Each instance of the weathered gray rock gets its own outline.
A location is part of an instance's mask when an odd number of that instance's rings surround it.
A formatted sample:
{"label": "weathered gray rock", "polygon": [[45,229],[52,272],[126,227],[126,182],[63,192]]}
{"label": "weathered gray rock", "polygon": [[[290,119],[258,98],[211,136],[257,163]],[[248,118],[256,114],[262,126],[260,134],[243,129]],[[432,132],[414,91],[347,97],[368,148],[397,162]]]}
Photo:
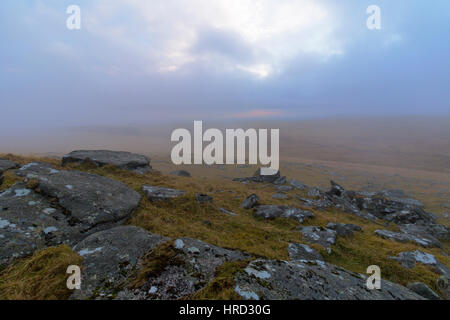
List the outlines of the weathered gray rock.
{"label": "weathered gray rock", "polygon": [[49,164],[45,163],[34,162],[32,162],[27,164],[20,167],[20,168],[15,171],[16,175],[21,177],[25,177],[29,179],[38,179],[39,177],[43,177],[45,178],[46,176],[55,174],[60,172],[60,171],[53,168],[54,167]]}
{"label": "weathered gray rock", "polygon": [[97,175],[85,172],[75,171],[56,170],[46,164],[32,163],[22,167],[17,170],[16,174],[36,179],[38,182],[37,188],[42,195],[51,198],[55,198],[59,207],[62,208],[69,217],[70,223],[77,226],[85,232],[96,232],[120,224],[132,214],[139,204],[141,198],[139,194],[121,182]]}
{"label": "weathered gray rock", "polygon": [[337,232],[333,230],[321,227],[313,226],[301,227],[301,232],[303,237],[307,242],[319,244],[328,249],[331,245],[334,245],[337,237]]}
{"label": "weathered gray rock", "polygon": [[246,269],[235,276],[235,292],[245,299],[264,300],[290,300],[294,299],[305,300],[392,300],[396,299],[403,300],[409,299],[422,300],[424,299],[420,296],[406,288],[382,279],[380,290],[369,290],[366,286],[366,276],[354,273],[322,261],[287,261],[265,260],[259,259],[251,262]]}
{"label": "weathered gray rock", "polygon": [[86,162],[93,163],[100,167],[109,164],[116,166],[119,168],[142,174],[148,172],[151,168],[149,164],[150,160],[145,156],[128,152],[104,150],[77,150],[65,155],[62,159],[62,167],[69,163],[82,163]]}
{"label": "weathered gray rock", "polygon": [[[283,177],[280,176],[280,171],[277,171],[275,174],[271,175],[261,175],[261,169],[258,169],[252,177],[236,178],[232,180],[235,181],[246,183],[250,182],[263,183],[273,183],[277,180],[277,184],[282,184],[283,180],[279,178],[283,178]],[[284,183],[286,182],[284,177]]]}
{"label": "weathered gray rock", "polygon": [[290,182],[290,185],[294,187],[299,190],[307,190],[308,188],[308,186],[294,179],[293,178]]}
{"label": "weathered gray rock", "polygon": [[153,202],[156,201],[164,200],[166,201],[175,198],[183,196],[187,193],[184,191],[173,189],[154,186],[143,185],[142,190],[149,200]]}
{"label": "weathered gray rock", "polygon": [[53,246],[65,243],[72,245],[83,237],[80,229],[76,226],[70,226],[68,217],[59,207],[54,205],[45,197],[26,187],[25,183],[19,183],[0,194],[0,265],[7,265],[15,259],[31,254],[35,251],[49,246]]}
{"label": "weathered gray rock", "polygon": [[435,223],[435,216],[423,210],[423,204],[414,199],[388,198],[385,193],[378,193],[371,196],[365,196],[361,197],[358,193],[352,192],[345,193],[350,197],[353,204],[361,211],[366,211],[379,218],[399,224],[414,224],[418,223],[425,224]]}
{"label": "weathered gray rock", "polygon": [[400,227],[401,231],[418,237],[424,237],[429,239],[437,243],[439,242],[438,239],[443,240],[450,241],[450,228],[446,226],[432,223],[428,224],[419,224],[405,224]]}
{"label": "weathered gray rock", "polygon": [[402,252],[396,257],[389,257],[392,259],[401,262],[402,266],[406,268],[414,268],[417,262],[427,265],[429,265],[433,266],[437,264],[437,260],[435,259],[434,255],[417,250],[413,251],[410,251]]}
{"label": "weathered gray rock", "polygon": [[290,243],[288,247],[288,254],[291,261],[296,260],[313,260],[313,261],[317,260],[322,261],[324,260],[320,253],[313,249],[307,245],[298,243]]}
{"label": "weathered gray rock", "polygon": [[401,232],[395,232],[387,230],[376,230],[375,233],[378,236],[382,237],[382,238],[396,241],[401,242],[414,242],[424,247],[441,247],[441,244],[432,239],[423,237],[418,237],[407,233]]}
{"label": "weathered gray rock", "polygon": [[406,205],[418,206],[419,207],[424,207],[423,203],[421,201],[414,199],[408,198],[404,191],[399,189],[392,189],[388,190],[381,190],[383,191],[377,193],[377,195],[388,198],[395,201],[400,202]]}
{"label": "weathered gray rock", "polygon": [[353,224],[333,223],[329,222],[326,227],[329,229],[334,230],[336,231],[338,236],[344,237],[353,236],[354,232],[360,232],[362,231],[361,227],[358,226]]}
{"label": "weathered gray rock", "polygon": [[11,169],[15,168],[19,165],[17,163],[4,159],[0,159],[0,186],[3,182],[3,173],[8,170]]}
{"label": "weathered gray rock", "polygon": [[299,223],[303,223],[306,219],[315,217],[313,213],[309,211],[300,209],[295,207],[291,207],[278,205],[260,205],[255,208],[254,216],[259,218],[270,219],[275,219],[280,217],[285,218],[296,219]]}
{"label": "weathered gray rock", "polygon": [[60,173],[48,177],[48,179],[39,179],[39,188],[43,194],[58,199],[58,204],[70,213],[71,219],[73,223],[83,225],[85,231],[95,228],[98,230],[104,229],[123,222],[133,213],[138,206],[141,198],[139,194],[124,184],[104,177],[83,172],[69,171],[61,171]]}
{"label": "weathered gray rock", "polygon": [[450,269],[435,258],[434,255],[417,250],[413,251],[408,251],[399,253],[397,257],[388,257],[391,259],[400,262],[403,267],[410,269],[415,267],[416,263],[419,263],[433,267],[433,270],[449,279],[450,279]]}
{"label": "weathered gray rock", "polygon": [[406,198],[407,196],[403,190],[399,189],[391,189],[387,190],[383,190],[379,192],[379,194],[385,197],[390,198]]}
{"label": "weathered gray rock", "polygon": [[278,185],[282,185],[286,184],[286,180],[287,181],[285,176],[284,176],[277,178],[274,182],[273,180],[273,184]]}
{"label": "weathered gray rock", "polygon": [[178,170],[170,172],[171,175],[175,175],[185,177],[191,177],[191,174],[188,172],[184,170]]}
{"label": "weathered gray rock", "polygon": [[249,196],[242,202],[241,207],[243,207],[245,209],[250,209],[254,207],[258,204],[259,198],[256,194],[252,194]]}
{"label": "weathered gray rock", "polygon": [[276,193],[271,196],[273,197],[271,198],[278,199],[284,200],[289,198],[288,195],[287,195],[283,193]]}
{"label": "weathered gray rock", "polygon": [[423,283],[419,282],[415,282],[407,285],[407,288],[428,300],[441,300],[441,299],[438,294],[437,294],[427,286]]}
{"label": "weathered gray rock", "polygon": [[214,278],[215,270],[225,262],[245,259],[250,257],[246,253],[222,248],[197,240],[188,238],[182,238],[175,241],[174,246],[178,253],[177,260],[181,262],[176,265],[167,265],[162,272],[149,278],[142,287],[128,294],[128,298],[139,299],[180,299],[201,289],[210,281]]}
{"label": "weathered gray rock", "polygon": [[276,186],[275,189],[279,192],[288,192],[292,190],[293,188],[292,186],[288,186],[282,185],[280,186]]}
{"label": "weathered gray rock", "polygon": [[205,194],[196,194],[195,196],[198,203],[202,203],[213,202],[213,197],[210,196]]}
{"label": "weathered gray rock", "polygon": [[139,258],[163,242],[170,239],[152,234],[141,228],[132,226],[121,226],[96,233],[91,235],[76,245],[73,250],[83,257],[82,276],[81,289],[75,291],[71,298],[74,299],[87,299],[91,298],[104,299],[110,299],[115,298],[115,295],[127,281],[127,276],[129,276],[133,268],[137,263]]}
{"label": "weathered gray rock", "polygon": [[0,174],[5,171],[18,167],[18,164],[9,160],[4,159],[0,159]]}
{"label": "weathered gray rock", "polygon": [[312,187],[314,188],[309,188],[308,192],[308,196],[313,197],[318,197],[322,195],[323,193],[321,189],[317,187]]}
{"label": "weathered gray rock", "polygon": [[[319,191],[314,195],[320,199],[312,200],[313,205],[319,209],[325,209],[329,207],[334,207],[367,219],[374,221],[378,218],[401,225],[412,224],[418,224],[426,226],[435,225],[436,216],[425,211],[421,202],[414,199],[403,198],[404,194],[401,190],[390,190],[377,193],[348,191],[338,184],[331,180],[331,188],[325,193]],[[438,230],[437,226],[434,230]],[[433,234],[428,234],[433,237]]]}
{"label": "weathered gray rock", "polygon": [[315,206],[315,200],[304,198],[297,195],[296,194],[296,199],[300,201],[304,207],[305,206],[312,208]]}

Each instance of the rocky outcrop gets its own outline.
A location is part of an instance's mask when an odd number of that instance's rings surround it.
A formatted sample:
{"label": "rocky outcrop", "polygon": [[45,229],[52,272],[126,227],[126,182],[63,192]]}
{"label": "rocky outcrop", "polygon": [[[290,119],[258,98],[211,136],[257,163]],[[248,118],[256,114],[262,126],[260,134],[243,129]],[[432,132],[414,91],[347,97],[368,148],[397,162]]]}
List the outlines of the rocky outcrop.
{"label": "rocky outcrop", "polygon": [[71,223],[80,226],[85,232],[94,228],[101,230],[123,221],[129,217],[137,207],[141,198],[139,194],[121,182],[97,175],[85,172],[75,171],[55,170],[51,166],[39,164],[29,164],[19,169],[16,174],[24,175],[28,178],[35,178],[37,181],[36,189],[43,195],[57,200],[57,204],[70,216]]}
{"label": "rocky outcrop", "polygon": [[76,150],[62,157],[62,167],[69,163],[92,163],[100,167],[106,165],[110,164],[122,169],[132,171],[141,174],[148,172],[151,168],[150,165],[150,160],[145,156],[133,153],[120,151],[100,150]]}
{"label": "rocky outcrop", "polygon": [[245,209],[250,209],[254,207],[258,204],[259,198],[256,194],[251,194],[242,202],[241,207]]}
{"label": "rocky outcrop", "polygon": [[187,193],[184,191],[168,188],[166,188],[154,186],[143,185],[142,190],[149,200],[153,202],[158,201],[164,200],[165,201],[179,197],[183,196]]}
{"label": "rocky outcrop", "polygon": [[0,240],[2,244],[0,251],[1,260],[6,263],[14,258],[28,254],[38,249],[63,243],[73,244],[92,233],[119,225],[127,219],[139,205],[141,196],[123,183],[100,176],[78,171],[59,171],[46,164],[32,163],[17,169],[17,175],[27,177],[27,183],[19,183],[2,193],[0,200],[0,218],[3,222],[0,234]]}
{"label": "rocky outcrop", "polygon": [[361,192],[347,191],[340,185],[331,180],[331,188],[324,193],[317,188],[316,199],[308,199],[297,197],[298,200],[302,201],[305,205],[322,210],[329,208],[337,208],[343,211],[374,221],[380,219],[400,225],[401,233],[384,230],[377,230],[377,235],[385,238],[403,242],[408,241],[412,241],[426,247],[434,246],[441,247],[439,239],[446,240],[450,240],[450,228],[436,223],[436,216],[425,211],[421,202],[414,199],[410,199],[400,190],[387,190],[376,193],[374,192]]}
{"label": "rocky outcrop", "polygon": [[255,217],[267,219],[275,219],[280,217],[285,218],[294,219],[301,223],[306,219],[315,217],[313,213],[309,211],[300,209],[295,207],[291,207],[279,205],[260,205],[255,208],[254,215]]}
{"label": "rocky outcrop", "polygon": [[382,280],[380,290],[369,290],[366,285],[366,277],[321,261],[282,261],[258,259],[251,262],[244,271],[238,273],[235,278],[235,292],[244,299],[263,300],[284,300],[288,299],[309,300],[404,300],[410,299],[423,300],[421,296],[402,286]]}
{"label": "rocky outcrop", "polygon": [[166,265],[161,271],[148,277],[143,285],[136,289],[123,293],[121,297],[129,299],[180,299],[201,289],[210,281],[214,278],[214,275],[217,268],[226,262],[246,259],[250,258],[247,254],[239,251],[224,249],[198,240],[187,238],[176,239],[173,248],[174,252],[172,261],[176,261],[176,263]]}
{"label": "rocky outcrop", "polygon": [[337,232],[333,230],[321,227],[313,226],[308,226],[306,227],[302,227],[301,230],[302,236],[307,242],[312,243],[316,243],[321,245],[326,248],[328,248],[332,245],[334,245],[337,237]]}
{"label": "rocky outcrop", "polygon": [[127,283],[133,269],[137,263],[138,259],[161,243],[170,239],[152,234],[141,228],[132,226],[121,226],[96,233],[91,235],[76,245],[73,250],[83,257],[81,289],[75,290],[72,299],[110,299],[115,298],[117,293],[122,290],[122,286]]}
{"label": "rocky outcrop", "polygon": [[64,243],[73,244],[78,240],[82,238],[81,230],[75,226],[70,225],[69,218],[62,209],[52,203],[44,196],[35,192],[34,190],[28,189],[24,183],[19,183],[0,194],[0,265],[5,265],[9,263],[14,259],[28,255],[39,249]]}

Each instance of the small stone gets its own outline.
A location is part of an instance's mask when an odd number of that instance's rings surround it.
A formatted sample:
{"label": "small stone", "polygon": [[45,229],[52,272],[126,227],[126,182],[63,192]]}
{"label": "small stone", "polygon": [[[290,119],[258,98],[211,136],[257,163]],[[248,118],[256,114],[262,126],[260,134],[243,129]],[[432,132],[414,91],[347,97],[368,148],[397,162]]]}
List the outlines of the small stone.
{"label": "small stone", "polygon": [[254,207],[258,204],[259,198],[256,194],[252,194],[249,196],[242,202],[241,207],[245,209],[250,209]]}
{"label": "small stone", "polygon": [[170,172],[171,175],[173,175],[185,177],[191,177],[191,174],[188,172],[184,170],[178,170]]}

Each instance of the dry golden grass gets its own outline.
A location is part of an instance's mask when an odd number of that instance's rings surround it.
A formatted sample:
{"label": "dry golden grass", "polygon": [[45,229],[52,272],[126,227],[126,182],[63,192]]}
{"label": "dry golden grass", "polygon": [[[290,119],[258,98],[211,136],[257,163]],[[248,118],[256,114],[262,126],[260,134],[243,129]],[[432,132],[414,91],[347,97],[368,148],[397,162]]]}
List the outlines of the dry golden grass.
{"label": "dry golden grass", "polygon": [[64,299],[70,297],[71,291],[67,289],[66,283],[67,277],[66,270],[69,265],[81,265],[82,259],[79,255],[73,252],[70,247],[62,244],[61,246],[48,248],[35,253],[30,257],[18,260],[0,273],[0,300],[43,300]]}

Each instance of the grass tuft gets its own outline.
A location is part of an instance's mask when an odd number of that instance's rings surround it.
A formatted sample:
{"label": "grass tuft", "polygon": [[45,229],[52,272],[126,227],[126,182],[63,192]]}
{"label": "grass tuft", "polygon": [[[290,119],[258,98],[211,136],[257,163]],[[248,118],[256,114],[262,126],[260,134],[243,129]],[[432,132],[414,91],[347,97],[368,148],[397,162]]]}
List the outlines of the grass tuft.
{"label": "grass tuft", "polygon": [[66,287],[66,281],[69,276],[66,272],[68,265],[81,265],[83,259],[66,245],[62,245],[57,247],[52,247],[36,252],[30,257],[21,259],[9,266],[0,273],[0,300],[45,300],[66,299],[73,293]]}

